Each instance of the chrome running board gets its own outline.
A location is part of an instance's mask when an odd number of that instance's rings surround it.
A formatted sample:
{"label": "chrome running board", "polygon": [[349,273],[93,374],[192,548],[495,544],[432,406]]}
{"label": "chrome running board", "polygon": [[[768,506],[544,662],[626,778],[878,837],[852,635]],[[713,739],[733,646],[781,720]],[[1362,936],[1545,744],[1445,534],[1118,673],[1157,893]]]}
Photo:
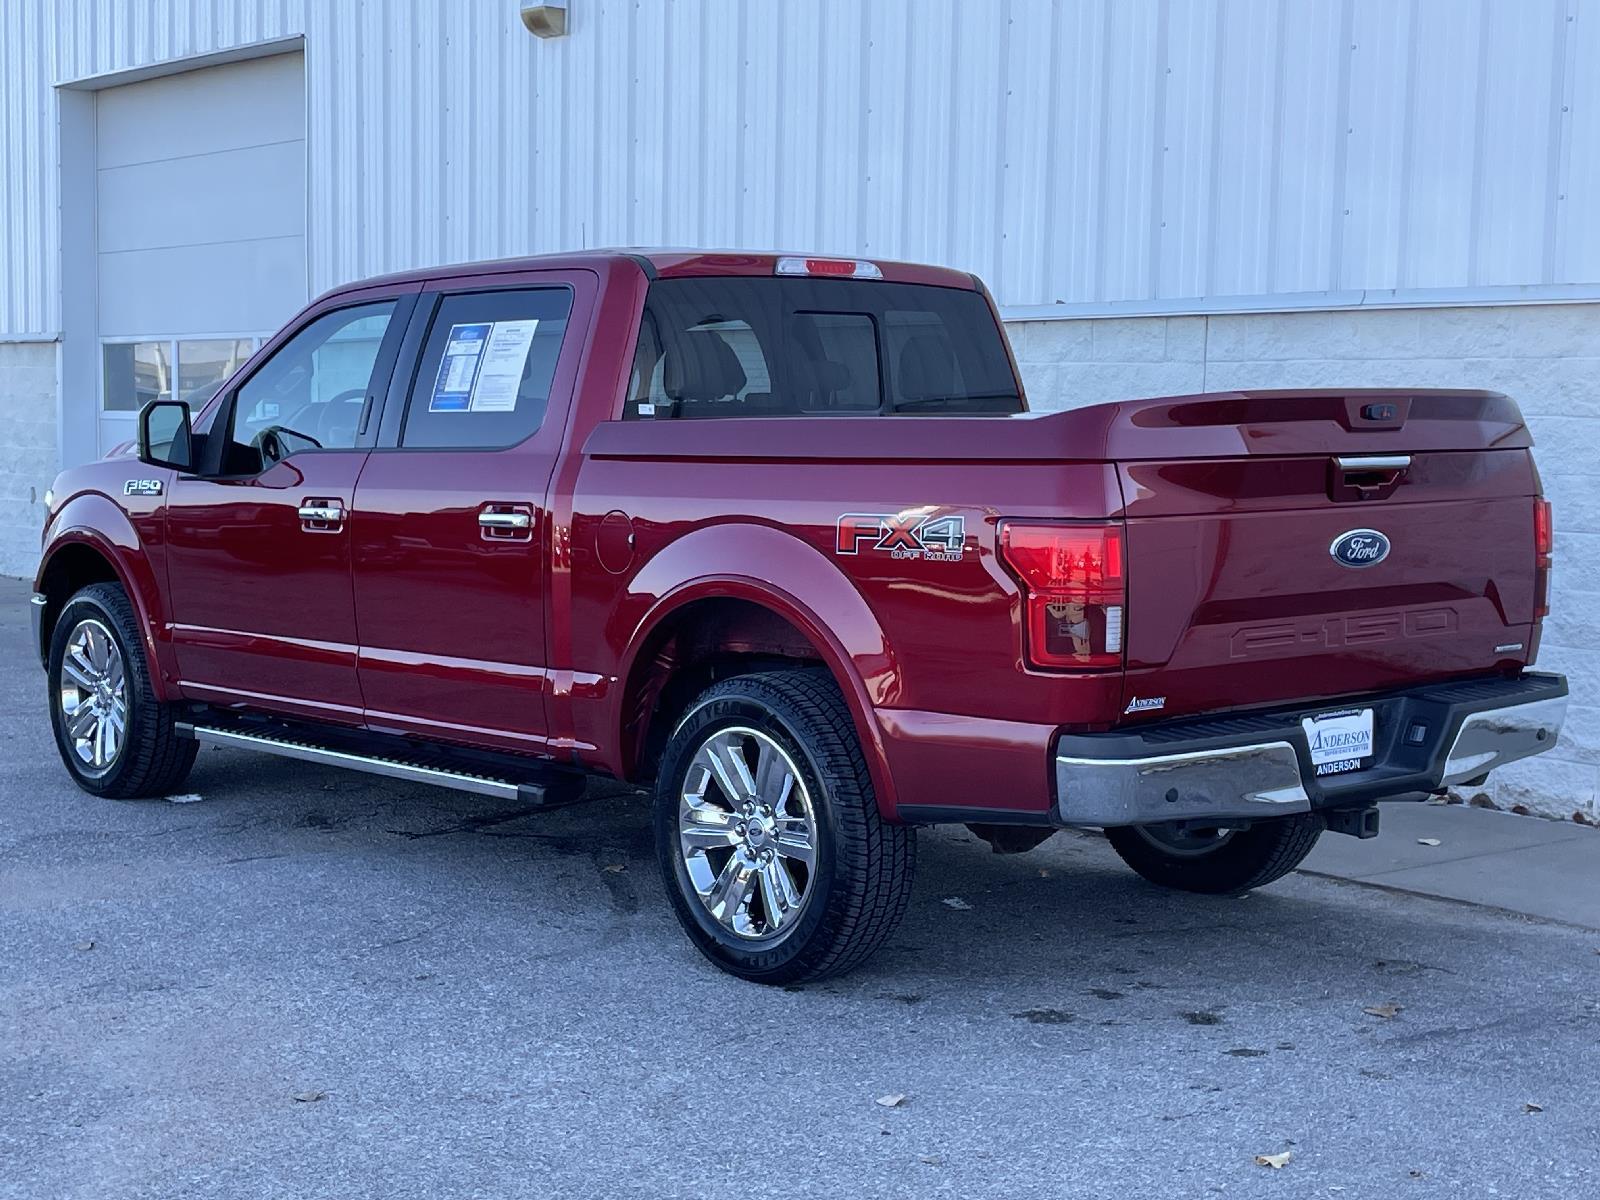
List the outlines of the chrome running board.
{"label": "chrome running board", "polygon": [[421,783],[503,799],[517,800],[534,805],[546,804],[555,790],[539,783],[522,782],[490,775],[410,762],[387,756],[365,754],[319,745],[311,741],[177,721],[176,732],[197,742],[255,751],[319,764],[335,766],[406,781]]}

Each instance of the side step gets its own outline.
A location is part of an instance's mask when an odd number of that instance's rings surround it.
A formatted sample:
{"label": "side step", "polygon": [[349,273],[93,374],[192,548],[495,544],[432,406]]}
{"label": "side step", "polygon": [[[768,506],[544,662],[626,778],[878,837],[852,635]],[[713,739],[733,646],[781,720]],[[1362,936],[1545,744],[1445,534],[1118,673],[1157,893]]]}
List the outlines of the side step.
{"label": "side step", "polygon": [[402,758],[327,745],[277,729],[265,731],[177,721],[176,733],[201,743],[233,747],[399,779],[525,803],[537,807],[556,807],[572,802],[583,789],[583,778],[574,772],[565,772],[549,782],[515,780],[475,771],[409,761]]}

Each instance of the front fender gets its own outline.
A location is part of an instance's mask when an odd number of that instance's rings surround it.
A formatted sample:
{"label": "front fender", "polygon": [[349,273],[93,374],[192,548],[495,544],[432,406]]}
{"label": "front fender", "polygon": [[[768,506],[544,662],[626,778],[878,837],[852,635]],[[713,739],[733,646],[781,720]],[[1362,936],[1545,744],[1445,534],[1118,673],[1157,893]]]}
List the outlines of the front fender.
{"label": "front fender", "polygon": [[45,591],[52,565],[67,547],[83,546],[93,550],[108,563],[133,606],[138,619],[148,662],[152,663],[151,686],[159,701],[175,699],[176,665],[167,631],[169,625],[156,565],[152,560],[147,541],[126,512],[103,494],[85,491],[71,497],[58,508],[48,524],[35,583],[35,591]]}
{"label": "front fender", "polygon": [[[657,627],[686,604],[709,598],[735,598],[758,604],[782,616],[806,635],[838,682],[855,721],[882,812],[891,818],[896,810],[896,797],[875,709],[894,702],[900,688],[900,672],[893,649],[873,612],[848,578],[829,559],[791,534],[764,525],[727,523],[702,527],[666,545],[633,576],[606,632],[612,645],[627,647],[619,662],[619,679],[629,679],[637,657]],[[622,689],[616,689],[608,742],[615,745],[621,724]]]}

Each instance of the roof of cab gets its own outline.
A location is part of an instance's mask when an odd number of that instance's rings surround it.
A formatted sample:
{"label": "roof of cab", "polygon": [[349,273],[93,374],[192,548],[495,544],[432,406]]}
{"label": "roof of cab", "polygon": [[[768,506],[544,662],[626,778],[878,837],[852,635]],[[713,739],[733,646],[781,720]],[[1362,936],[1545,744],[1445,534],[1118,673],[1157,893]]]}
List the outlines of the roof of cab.
{"label": "roof of cab", "polygon": [[[696,276],[773,276],[778,259],[787,257],[840,260],[849,256],[795,253],[663,248],[607,248],[434,266],[352,281],[329,291],[329,295],[394,283],[467,278],[545,269],[592,269],[614,265],[620,260],[632,261],[653,277],[668,278]],[[886,281],[923,284],[972,290],[982,288],[975,275],[949,268],[871,258]]]}

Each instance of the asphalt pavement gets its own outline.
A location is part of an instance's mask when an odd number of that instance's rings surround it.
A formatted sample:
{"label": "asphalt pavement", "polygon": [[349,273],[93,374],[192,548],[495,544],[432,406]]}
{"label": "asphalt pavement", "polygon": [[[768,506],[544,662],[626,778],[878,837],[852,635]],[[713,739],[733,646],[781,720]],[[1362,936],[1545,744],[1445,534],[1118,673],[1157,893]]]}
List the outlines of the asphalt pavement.
{"label": "asphalt pavement", "polygon": [[[183,797],[139,802],[98,801],[71,786],[48,735],[43,676],[26,646],[25,586],[0,580],[0,1159],[0,1197],[335,1197],[1108,1196],[1582,1197],[1600,1194],[1600,935],[1580,912],[1533,918],[1384,877],[1383,839],[1353,847],[1365,858],[1319,868],[1370,882],[1302,873],[1238,900],[1163,894],[1126,871],[1097,836],[1062,834],[1025,856],[997,856],[960,829],[924,835],[914,904],[895,939],[862,971],[823,986],[771,990],[728,979],[699,958],[674,924],[653,863],[644,801],[614,786],[583,807],[539,815],[478,798],[227,750],[205,749]],[[1523,833],[1536,821],[1475,814],[1472,837],[1505,826],[1519,871],[1541,874],[1544,853],[1591,880],[1600,864],[1594,843]]]}

